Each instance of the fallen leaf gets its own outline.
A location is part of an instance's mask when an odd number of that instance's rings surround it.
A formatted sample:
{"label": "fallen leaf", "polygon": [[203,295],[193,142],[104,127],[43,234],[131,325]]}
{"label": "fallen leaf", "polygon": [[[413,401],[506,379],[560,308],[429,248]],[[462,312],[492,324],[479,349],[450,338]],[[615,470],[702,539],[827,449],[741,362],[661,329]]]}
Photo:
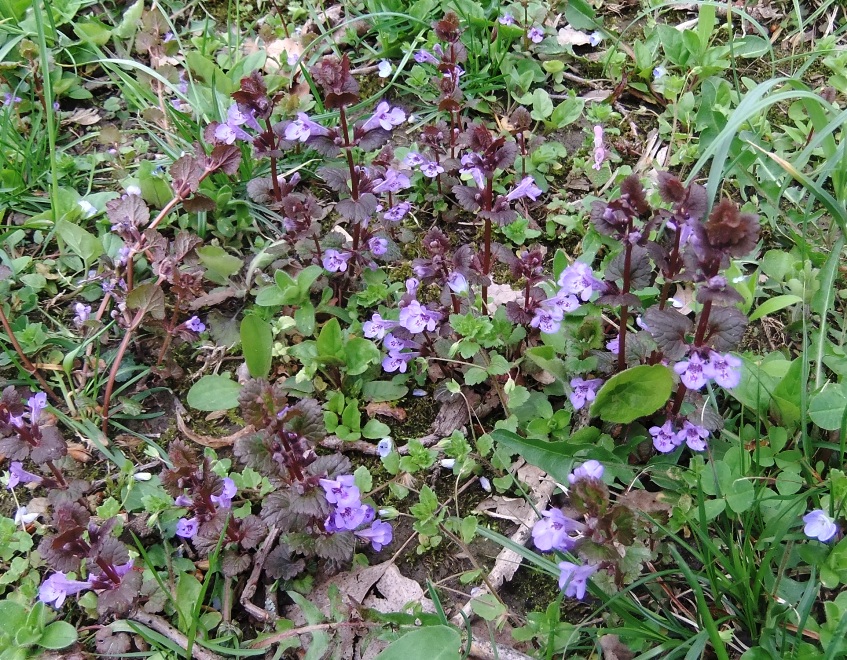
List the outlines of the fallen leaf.
{"label": "fallen leaf", "polygon": [[532,508],[525,498],[512,498],[501,496],[494,496],[486,499],[479,503],[473,511],[492,517],[511,521],[520,524],[525,523],[532,515]]}
{"label": "fallen leaf", "polygon": [[603,654],[603,660],[631,660],[636,654],[622,643],[617,635],[606,634],[600,637],[599,641]]}
{"label": "fallen leaf", "polygon": [[99,122],[101,118],[95,109],[91,108],[74,110],[70,115],[62,120],[62,125],[73,123],[85,126],[93,125]]}
{"label": "fallen leaf", "polygon": [[435,613],[435,608],[431,600],[425,597],[422,587],[414,580],[404,577],[396,566],[392,564],[386,570],[383,576],[377,581],[375,586],[382,598],[372,595],[365,598],[364,605],[385,614],[404,611],[407,605],[415,605],[419,604],[424,612]]}
{"label": "fallen leaf", "polygon": [[570,45],[573,46],[589,45],[590,39],[589,35],[581,31],[575,29],[569,26],[567,26],[559,29],[557,36],[557,41],[559,45],[564,46]]}
{"label": "fallen leaf", "polygon": [[365,411],[371,419],[377,415],[379,415],[390,417],[400,422],[405,421],[407,414],[405,409],[400,407],[394,406],[387,402],[373,402],[365,405]]}

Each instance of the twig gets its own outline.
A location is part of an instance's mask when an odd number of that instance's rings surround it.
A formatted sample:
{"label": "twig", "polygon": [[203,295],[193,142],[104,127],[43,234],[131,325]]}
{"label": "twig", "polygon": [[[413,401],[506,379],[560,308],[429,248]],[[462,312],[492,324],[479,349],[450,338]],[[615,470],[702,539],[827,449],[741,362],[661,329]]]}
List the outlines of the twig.
{"label": "twig", "polygon": [[[129,619],[145,625],[168,638],[183,649],[188,649],[188,640],[186,636],[171,625],[163,618],[146,612],[142,610],[135,610],[130,614]],[[192,648],[192,657],[196,660],[222,660],[222,656],[209,651],[198,645],[194,644]]]}
{"label": "twig", "polygon": [[275,525],[271,525],[266,538],[261,548],[255,557],[252,572],[240,596],[240,603],[247,610],[250,615],[259,620],[265,622],[269,622],[274,621],[277,617],[272,613],[254,604],[251,600],[255,593],[261,572],[267,557],[279,533],[279,531]]}

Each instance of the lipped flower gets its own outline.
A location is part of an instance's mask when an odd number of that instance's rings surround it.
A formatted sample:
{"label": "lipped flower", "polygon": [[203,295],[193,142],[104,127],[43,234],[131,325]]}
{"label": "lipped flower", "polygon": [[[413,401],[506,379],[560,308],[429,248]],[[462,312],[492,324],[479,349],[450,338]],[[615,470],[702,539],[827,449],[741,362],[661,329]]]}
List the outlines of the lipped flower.
{"label": "lipped flower", "polygon": [[603,34],[600,31],[596,30],[589,35],[589,43],[592,47],[596,47],[602,42],[604,38]]}
{"label": "lipped flower", "polygon": [[585,380],[580,377],[575,377],[570,381],[571,391],[569,395],[569,399],[575,410],[581,410],[586,404],[595,401],[597,391],[603,382],[602,379],[593,379]]}
{"label": "lipped flower", "polygon": [[566,293],[577,295],[584,301],[588,301],[593,292],[603,290],[604,286],[602,282],[594,276],[590,266],[581,262],[575,262],[563,270],[559,278],[558,283]]}
{"label": "lipped flower", "polygon": [[648,430],[653,439],[653,444],[656,450],[662,453],[668,453],[674,451],[680,442],[671,420],[666,420],[662,426],[653,426]]}
{"label": "lipped flower", "polygon": [[568,482],[574,485],[577,481],[585,479],[601,479],[604,472],[604,466],[598,461],[592,459],[587,461],[568,475]]}
{"label": "lipped flower", "polygon": [[674,365],[674,371],[679,375],[682,382],[689,390],[700,390],[708,381],[710,374],[709,365],[700,356],[698,352],[693,352],[690,356],[688,361],[683,361],[679,362]]}
{"label": "lipped flower", "polygon": [[602,125],[595,125],[593,130],[594,132],[594,150],[593,154],[594,160],[593,169],[599,171],[602,167],[603,162],[606,158],[607,154],[604,144],[604,130]]}
{"label": "lipped flower", "polygon": [[420,170],[423,175],[429,178],[435,178],[446,170],[438,163],[434,161],[426,161],[420,165]]}
{"label": "lipped flower", "polygon": [[204,332],[206,328],[205,324],[195,315],[188,319],[184,324],[187,329],[198,334]]}
{"label": "lipped flower", "polygon": [[330,131],[324,127],[310,119],[305,113],[297,113],[297,119],[289,123],[286,127],[284,133],[285,139],[289,141],[297,141],[304,142],[313,136],[325,136],[329,135]]}
{"label": "lipped flower", "polygon": [[557,307],[550,308],[538,307],[535,311],[533,317],[530,322],[530,326],[537,328],[543,333],[548,334],[553,334],[559,331],[563,317],[562,310]]}
{"label": "lipped flower", "polygon": [[391,438],[383,438],[377,445],[377,454],[382,458],[386,458],[391,452],[393,448],[393,442]]}
{"label": "lipped flower", "polygon": [[428,51],[424,49],[417,50],[414,55],[414,58],[417,63],[427,63],[435,65],[439,65],[439,60],[435,57]]}
{"label": "lipped flower", "polygon": [[740,383],[741,377],[741,373],[740,368],[743,362],[737,357],[729,353],[722,355],[712,350],[709,355],[709,361],[705,370],[709,377],[713,379],[719,385],[727,389],[731,389],[735,387]]}
{"label": "lipped flower", "polygon": [[10,463],[9,475],[9,479],[6,487],[11,490],[21,483],[26,484],[31,483],[40,484],[43,480],[42,476],[24,470],[20,461],[14,461]]}
{"label": "lipped flower", "polygon": [[14,517],[14,521],[15,525],[27,525],[35,521],[39,515],[38,513],[29,513],[26,506],[17,507]]}
{"label": "lipped flower", "polygon": [[408,368],[408,362],[414,357],[416,357],[417,353],[409,352],[402,352],[392,351],[382,360],[381,365],[384,371],[388,373],[392,373],[398,371],[401,373],[405,373]]}
{"label": "lipped flower", "polygon": [[178,537],[189,539],[195,537],[199,529],[199,522],[195,517],[189,518],[191,519],[180,518],[177,523],[175,532]]}
{"label": "lipped flower", "polygon": [[537,26],[532,26],[527,32],[527,38],[533,43],[537,44],[542,42],[544,38],[544,33],[543,29]]}
{"label": "lipped flower", "polygon": [[399,222],[408,214],[411,208],[411,204],[405,201],[397,204],[386,211],[384,215],[385,220],[392,222]]}
{"label": "lipped flower", "polygon": [[30,410],[30,420],[32,424],[37,424],[40,418],[41,414],[47,407],[47,395],[43,392],[38,392],[27,400],[27,405]]}
{"label": "lipped flower", "polygon": [[330,515],[325,524],[328,531],[352,531],[358,528],[359,526],[368,522],[368,518],[372,519],[374,514],[372,507],[362,504],[358,500],[350,505],[337,505],[334,511]]}
{"label": "lipped flower", "polygon": [[39,588],[39,600],[44,603],[49,604],[56,608],[60,608],[69,595],[74,595],[82,591],[92,588],[92,582],[88,581],[78,581],[67,578],[66,574],[62,572],[56,572],[44,581]]}
{"label": "lipped flower", "polygon": [[542,518],[534,524],[532,531],[533,542],[539,550],[546,552],[554,549],[564,551],[571,549],[578,537],[570,537],[571,532],[579,532],[582,528],[582,524],[565,516],[559,508],[553,508],[542,512]]}
{"label": "lipped flower", "polygon": [[505,196],[508,201],[514,201],[526,197],[533,201],[536,201],[543,191],[535,184],[534,178],[530,176],[525,176],[518,184],[516,187]]}
{"label": "lipped flower", "polygon": [[411,183],[409,177],[405,174],[393,168],[386,169],[383,179],[377,181],[373,187],[372,192],[377,193],[381,193],[388,192],[395,193],[410,187]]}
{"label": "lipped flower", "polygon": [[677,444],[686,443],[689,448],[693,451],[705,451],[707,444],[705,440],[709,435],[709,431],[705,428],[686,420],[683,423],[683,428],[677,434]]}
{"label": "lipped flower", "polygon": [[449,275],[446,281],[447,285],[454,294],[463,295],[469,291],[469,285],[467,280],[461,272],[457,271],[453,271]]}
{"label": "lipped flower", "polygon": [[81,326],[90,318],[92,306],[79,302],[74,305],[75,316],[73,320],[76,326]]}
{"label": "lipped flower", "polygon": [[441,319],[441,315],[438,311],[431,310],[423,306],[416,300],[412,300],[407,306],[400,310],[399,317],[399,324],[410,332],[416,334],[427,330],[431,332],[435,331]]}
{"label": "lipped flower", "polygon": [[237,494],[237,488],[234,482],[231,478],[228,477],[223,479],[223,488],[220,495],[212,495],[210,499],[221,508],[231,508],[232,498]]}
{"label": "lipped flower", "polygon": [[838,533],[839,529],[837,524],[822,509],[817,509],[806,514],[802,519],[805,524],[804,528],[804,532],[808,537],[816,539],[822,542],[828,542]]}
{"label": "lipped flower", "polygon": [[328,249],[323,253],[322,261],[323,267],[330,272],[345,272],[348,266],[347,262],[352,258],[352,253],[346,252],[342,253],[334,249]]}
{"label": "lipped flower", "polygon": [[388,240],[380,237],[373,237],[369,240],[368,245],[369,249],[373,255],[378,257],[386,254],[388,249]]}
{"label": "lipped flower", "polygon": [[249,112],[243,112],[238,106],[238,104],[233,104],[228,108],[226,122],[220,124],[215,128],[214,135],[216,140],[226,144],[232,144],[237,140],[252,141],[253,137],[242,128],[243,125],[258,131],[262,130],[260,126],[253,115]]}
{"label": "lipped flower", "polygon": [[381,60],[377,66],[378,72],[378,76],[381,78],[386,78],[390,76],[392,72],[392,67],[391,63],[387,60]]}
{"label": "lipped flower", "polygon": [[499,16],[498,21],[501,25],[510,26],[515,25],[516,22],[514,17],[509,13],[505,13],[500,17]]}
{"label": "lipped flower", "polygon": [[398,324],[394,321],[383,319],[379,313],[374,313],[370,321],[364,322],[362,326],[363,335],[367,338],[376,339],[383,339],[388,331],[389,331]]}
{"label": "lipped flower", "polygon": [[350,506],[359,503],[360,497],[360,491],[356,485],[353,475],[341,475],[336,480],[320,479],[319,483],[325,492],[327,501],[338,506]]}
{"label": "lipped flower", "polygon": [[366,132],[373,130],[380,127],[385,130],[391,130],[393,127],[401,125],[405,122],[406,117],[405,112],[401,109],[396,107],[392,108],[388,102],[382,101],[378,105],[372,117],[367,120],[362,126],[362,130]]}
{"label": "lipped flower", "polygon": [[560,589],[565,590],[566,597],[574,597],[580,600],[584,598],[587,587],[587,579],[597,571],[597,567],[592,565],[584,565],[580,566],[571,562],[563,561],[558,564],[560,570],[560,574],[558,583]]}
{"label": "lipped flower", "polygon": [[393,536],[393,530],[390,524],[379,520],[374,520],[369,527],[358,530],[353,533],[357,536],[366,539],[370,542],[374,550],[378,552],[385,546],[391,543]]}

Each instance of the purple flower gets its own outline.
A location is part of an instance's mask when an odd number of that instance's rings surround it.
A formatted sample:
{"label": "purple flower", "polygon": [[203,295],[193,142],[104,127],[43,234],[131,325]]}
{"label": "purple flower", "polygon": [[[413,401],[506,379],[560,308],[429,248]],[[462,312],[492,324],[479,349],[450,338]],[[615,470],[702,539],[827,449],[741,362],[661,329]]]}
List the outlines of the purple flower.
{"label": "purple flower", "polygon": [[421,164],[420,169],[421,173],[425,176],[429,178],[434,178],[445,171],[443,167],[438,163],[434,161],[427,161]]}
{"label": "purple flower", "polygon": [[85,218],[90,218],[96,215],[97,211],[96,207],[86,200],[79,200],[77,203],[79,207],[82,211]]}
{"label": "purple flower", "polygon": [[526,176],[521,180],[513,190],[506,195],[506,199],[509,201],[514,201],[526,197],[530,198],[532,201],[536,201],[538,196],[542,194],[542,190],[536,185],[533,176]]}
{"label": "purple flower", "polygon": [[383,438],[377,445],[377,452],[380,458],[386,458],[391,452],[393,448],[393,442],[391,438]]}
{"label": "purple flower", "polygon": [[371,252],[374,256],[382,256],[386,254],[388,247],[388,240],[384,238],[378,237],[372,237],[368,243],[369,248]]}
{"label": "purple flower", "polygon": [[709,431],[703,427],[696,425],[686,419],[683,424],[683,428],[677,433],[676,439],[678,444],[686,443],[689,448],[693,451],[705,451],[707,445],[705,440],[709,435]]}
{"label": "purple flower", "polygon": [[587,586],[587,579],[597,571],[597,566],[585,565],[580,566],[567,561],[563,561],[558,564],[560,571],[559,584],[559,588],[565,590],[566,597],[575,597],[580,600],[584,598]]}
{"label": "purple flower", "polygon": [[184,324],[187,329],[193,332],[197,333],[201,333],[205,331],[206,327],[204,323],[195,315],[188,319]]}
{"label": "purple flower", "polygon": [[180,518],[177,524],[175,532],[178,537],[191,539],[197,534],[199,528],[199,524],[196,518],[193,517],[189,519]]}
{"label": "purple flower", "polygon": [[527,36],[529,40],[536,44],[540,43],[544,38],[544,33],[543,29],[537,26],[532,26],[527,32]]}
{"label": "purple flower", "polygon": [[550,310],[557,310],[563,315],[575,311],[579,306],[579,300],[573,295],[561,289],[554,297],[549,298],[542,302],[542,306]]}
{"label": "purple flower", "polygon": [[373,193],[379,193],[388,192],[395,193],[410,187],[411,183],[407,175],[393,168],[386,169],[383,180],[379,180],[373,188]]}
{"label": "purple flower", "polygon": [[73,595],[92,587],[92,583],[88,581],[81,581],[71,580],[62,572],[56,572],[44,581],[39,588],[39,600],[44,603],[49,604],[56,608],[60,608],[68,595]]}
{"label": "purple flower", "polygon": [[388,331],[397,325],[395,321],[383,319],[379,313],[374,313],[370,321],[364,322],[362,326],[363,335],[367,338],[383,339]]}
{"label": "purple flower", "polygon": [[446,281],[447,285],[453,293],[460,295],[466,294],[469,290],[469,285],[465,276],[460,271],[452,271],[449,275]]}
{"label": "purple flower", "polygon": [[406,279],[405,283],[405,287],[408,295],[413,297],[416,296],[418,288],[420,284],[419,280],[413,277]]}
{"label": "purple flower", "polygon": [[838,533],[839,529],[836,523],[821,508],[810,512],[803,517],[804,527],[804,532],[808,537],[817,539],[822,542],[828,542]]}
{"label": "purple flower", "polygon": [[593,130],[594,132],[594,160],[593,169],[600,170],[607,155],[607,153],[604,147],[604,128],[600,125],[595,125]]}
{"label": "purple flower", "polygon": [[392,334],[386,334],[384,340],[384,346],[391,352],[398,352],[410,346],[411,342],[396,337]]}
{"label": "purple flower", "polygon": [[589,35],[589,44],[593,47],[597,46],[604,40],[603,34],[599,31],[596,30]]}
{"label": "purple flower", "polygon": [[399,317],[399,324],[410,332],[416,334],[428,330],[431,332],[436,330],[438,324],[441,319],[441,313],[429,309],[423,306],[416,300],[412,300],[407,306],[400,310]]}
{"label": "purple flower", "polygon": [[325,526],[329,532],[344,531],[351,531],[368,522],[368,518],[373,516],[373,509],[357,501],[350,505],[346,505],[336,506],[334,511],[325,522]]}
{"label": "purple flower", "polygon": [[620,339],[620,335],[618,335],[613,339],[606,343],[606,349],[613,353],[619,353],[620,349],[619,344]]}
{"label": "purple flower", "polygon": [[404,201],[390,208],[384,215],[385,220],[392,222],[400,222],[411,209],[411,203]]}
{"label": "purple flower", "polygon": [[120,266],[124,266],[128,261],[132,253],[131,247],[125,246],[120,248],[117,254],[116,259],[116,265]]}
{"label": "purple flower", "polygon": [[664,77],[667,73],[666,68],[660,65],[654,68],[653,72],[653,78],[657,81]]}
{"label": "purple flower", "polygon": [[604,286],[602,282],[594,277],[592,270],[587,264],[580,262],[575,262],[563,270],[559,278],[558,283],[566,293],[571,294],[578,295],[582,301],[586,301],[590,298],[593,292],[603,290]]}
{"label": "purple flower", "polygon": [[16,105],[22,102],[22,98],[13,94],[9,92],[3,92],[3,105],[6,106]]}
{"label": "purple flower", "polygon": [[677,362],[674,366],[674,371],[679,375],[682,382],[689,390],[700,390],[707,382],[709,377],[708,364],[704,362],[698,353],[694,352],[690,356],[688,361]]}
{"label": "purple flower", "polygon": [[547,310],[543,307],[538,307],[535,311],[533,318],[530,322],[530,326],[537,328],[542,332],[546,334],[552,334],[559,331],[563,317],[562,310],[556,307]]}
{"label": "purple flower", "polygon": [[319,482],[326,494],[327,501],[337,507],[342,506],[351,506],[360,504],[360,492],[355,483],[353,475],[341,475],[336,480],[320,479]]}
{"label": "purple flower", "polygon": [[401,373],[406,373],[408,366],[408,362],[417,355],[417,353],[409,352],[399,353],[401,352],[391,351],[382,361],[381,365],[384,371],[388,373],[392,373],[398,371]]}
{"label": "purple flower", "polygon": [[378,65],[378,76],[381,78],[386,78],[390,76],[392,72],[392,65],[388,60],[382,59]]}
{"label": "purple flower", "polygon": [[595,401],[597,391],[602,383],[602,379],[594,379],[584,380],[580,377],[575,377],[569,382],[572,390],[569,395],[569,399],[575,410],[580,410],[588,403]]}
{"label": "purple flower", "polygon": [[656,450],[662,453],[668,453],[672,451],[679,445],[680,441],[674,428],[671,420],[666,420],[662,427],[654,426],[649,429],[649,433],[653,438],[653,444]]}
{"label": "purple flower", "polygon": [[577,522],[565,516],[559,508],[553,508],[541,513],[543,517],[534,524],[532,531],[533,542],[539,550],[546,552],[554,549],[564,551],[572,548],[576,539],[570,536],[570,532],[578,532],[582,526]]}
{"label": "purple flower", "polygon": [[481,189],[485,187],[485,176],[480,166],[481,160],[480,156],[475,153],[470,153],[462,156],[461,163],[463,167],[459,170],[460,174],[471,176],[477,185],[477,187]]}
{"label": "purple flower", "polygon": [[419,153],[410,151],[405,157],[402,162],[404,166],[412,168],[422,165],[427,162],[427,159],[420,155]]}
{"label": "purple flower", "polygon": [[185,495],[186,494],[181,494],[175,498],[174,505],[180,507],[188,507],[192,506],[193,502],[192,498]]}
{"label": "purple flower", "polygon": [[322,260],[323,267],[330,272],[345,272],[347,269],[347,263],[353,254],[346,252],[342,253],[334,249],[327,249],[324,254]]}
{"label": "purple flower", "polygon": [[91,313],[91,306],[79,302],[74,305],[75,316],[73,320],[76,325],[79,326],[83,325],[90,317]]}
{"label": "purple flower", "polygon": [[731,389],[735,387],[740,383],[741,377],[741,373],[740,369],[742,362],[738,357],[728,353],[722,355],[712,350],[709,356],[709,362],[705,369],[708,376],[713,379],[719,385],[727,389]]}
{"label": "purple flower", "polygon": [[14,525],[28,525],[38,518],[40,514],[36,513],[29,513],[25,506],[17,507],[14,517]]}
{"label": "purple flower", "polygon": [[250,112],[243,112],[239,109],[238,104],[232,104],[227,111],[227,120],[216,127],[214,135],[216,139],[227,144],[233,144],[236,139],[247,141],[252,141],[252,138],[241,126],[245,125],[260,132],[261,128],[256,120]]}
{"label": "purple flower", "polygon": [[220,507],[227,509],[231,507],[232,499],[237,494],[237,488],[234,482],[231,478],[228,477],[223,479],[223,488],[220,495],[212,495],[210,499]]}
{"label": "purple flower", "polygon": [[399,108],[391,108],[388,102],[382,101],[378,105],[372,117],[365,122],[362,127],[363,131],[367,132],[379,127],[387,131],[392,129],[395,126],[399,126],[405,122],[406,116],[403,110]]}
{"label": "purple flower", "polygon": [[356,536],[369,540],[374,550],[378,552],[385,546],[391,543],[393,536],[393,530],[390,524],[382,521],[373,521],[370,527],[354,532]]}
{"label": "purple flower", "polygon": [[420,49],[414,54],[414,58],[416,62],[421,63],[428,63],[436,65],[440,62],[433,55],[424,49]]}
{"label": "purple flower", "polygon": [[598,461],[592,459],[585,462],[580,467],[575,469],[572,473],[568,475],[568,483],[573,484],[582,479],[601,479],[604,472],[604,466]]}
{"label": "purple flower", "polygon": [[313,121],[304,113],[297,113],[297,119],[289,123],[286,127],[284,133],[285,139],[289,141],[297,141],[304,142],[313,136],[324,136],[329,135],[329,130],[317,123]]}
{"label": "purple flower", "polygon": [[492,487],[490,481],[487,477],[483,476],[479,478],[479,483],[483,490],[490,493],[492,491]]}
{"label": "purple flower", "polygon": [[37,424],[43,410],[45,410],[47,406],[47,395],[42,392],[38,392],[27,400],[27,405],[30,409],[30,420],[32,424]]}
{"label": "purple flower", "polygon": [[506,13],[498,19],[498,22],[503,25],[510,26],[515,24],[515,19],[510,13]]}
{"label": "purple flower", "polygon": [[31,483],[40,484],[43,480],[41,476],[24,470],[20,461],[13,461],[10,465],[9,474],[10,474],[7,486],[10,490],[22,483],[24,484]]}

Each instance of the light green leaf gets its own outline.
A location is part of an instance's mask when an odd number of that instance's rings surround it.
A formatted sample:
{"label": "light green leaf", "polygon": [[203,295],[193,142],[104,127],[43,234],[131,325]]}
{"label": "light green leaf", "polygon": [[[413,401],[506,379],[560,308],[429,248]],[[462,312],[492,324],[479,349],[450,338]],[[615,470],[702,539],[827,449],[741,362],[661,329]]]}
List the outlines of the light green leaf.
{"label": "light green leaf", "polygon": [[750,315],[749,320],[752,322],[758,319],[776,312],[797,303],[802,302],[802,298],[798,296],[790,294],[785,294],[768,299],[763,303]]}
{"label": "light green leaf", "polygon": [[196,250],[197,253],[201,260],[207,268],[223,278],[227,278],[236,273],[243,267],[243,260],[226,252],[222,247],[215,245],[207,245]]}
{"label": "light green leaf", "polygon": [[41,637],[38,641],[39,646],[46,649],[55,650],[65,648],[75,643],[77,639],[77,630],[70,624],[63,621],[55,621],[46,627]]}
{"label": "light green leaf", "polygon": [[59,236],[75,254],[82,258],[86,265],[91,263],[95,259],[104,253],[104,249],[100,240],[95,236],[81,227],[73,223],[61,219],[56,222],[55,228],[56,232]]}
{"label": "light green leaf", "polygon": [[828,385],[811,397],[808,410],[809,416],[814,423],[821,428],[830,431],[841,430],[842,421],[847,411],[847,393],[842,385]]}
{"label": "light green leaf", "polygon": [[240,384],[224,376],[216,375],[209,375],[203,377],[192,386],[187,395],[187,401],[190,406],[198,410],[210,412],[234,408],[238,406],[238,398],[241,388]]}
{"label": "light green leaf", "polygon": [[255,314],[249,314],[241,321],[240,332],[242,350],[250,375],[255,378],[265,378],[269,374],[272,362],[273,334],[269,323]]}
{"label": "light green leaf", "polygon": [[666,403],[671,394],[673,379],[669,369],[661,365],[641,365],[626,370],[612,377],[601,387],[591,408],[591,414],[598,416],[604,421],[625,424],[653,413]]}
{"label": "light green leaf", "polygon": [[455,629],[447,626],[440,625],[436,626],[428,626],[410,631],[392,643],[377,656],[376,660],[457,660],[461,657],[460,650],[460,635]]}

